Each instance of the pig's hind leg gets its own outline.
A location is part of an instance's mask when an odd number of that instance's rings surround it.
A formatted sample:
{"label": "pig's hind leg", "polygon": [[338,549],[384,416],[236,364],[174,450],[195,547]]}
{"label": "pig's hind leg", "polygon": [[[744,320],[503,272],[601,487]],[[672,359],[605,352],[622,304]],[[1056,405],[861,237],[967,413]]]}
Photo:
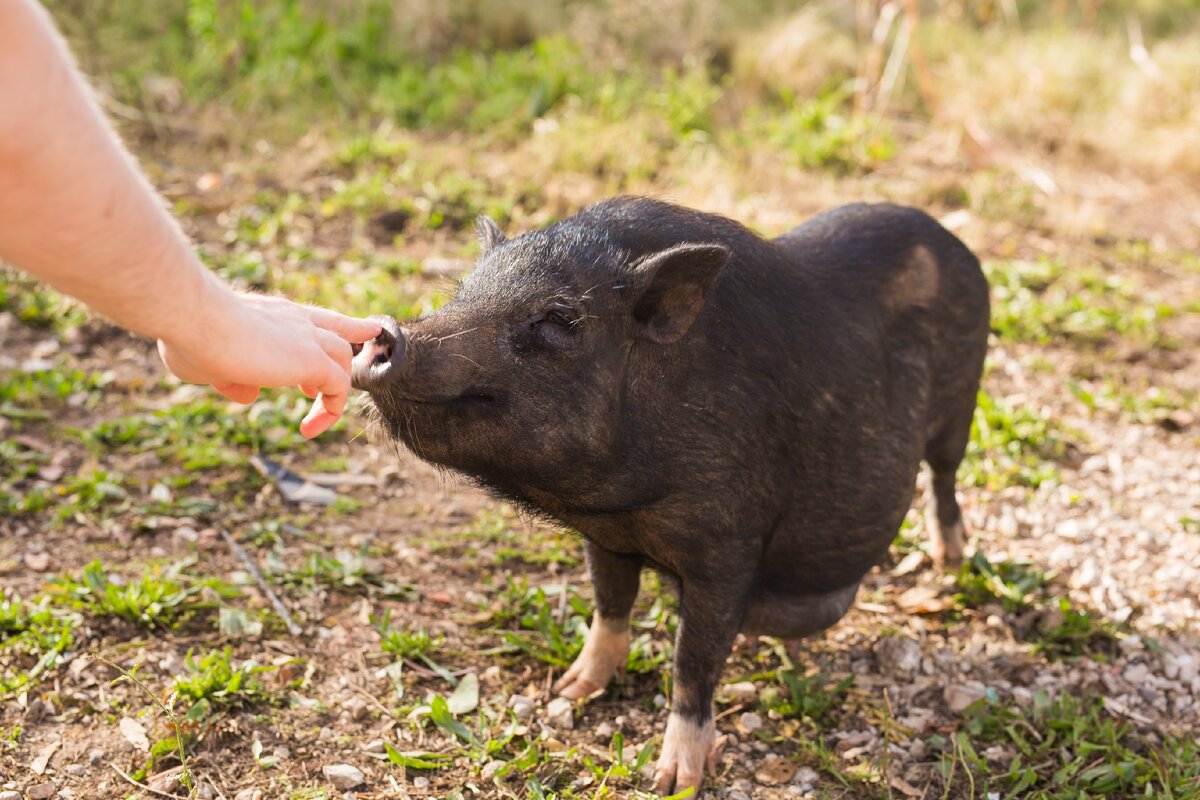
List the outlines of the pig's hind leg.
{"label": "pig's hind leg", "polygon": [[961,510],[956,495],[956,473],[966,449],[974,406],[973,396],[968,413],[957,415],[963,417],[944,425],[940,434],[926,444],[925,459],[932,470],[925,517],[931,558],[937,567],[956,569],[962,562],[966,538]]}
{"label": "pig's hind leg", "polygon": [[604,690],[615,671],[624,666],[628,656],[630,635],[629,628],[630,613],[637,594],[642,563],[642,557],[611,552],[585,541],[585,552],[596,599],[596,610],[581,653],[569,669],[554,685],[553,690],[566,698],[574,700],[587,697]]}

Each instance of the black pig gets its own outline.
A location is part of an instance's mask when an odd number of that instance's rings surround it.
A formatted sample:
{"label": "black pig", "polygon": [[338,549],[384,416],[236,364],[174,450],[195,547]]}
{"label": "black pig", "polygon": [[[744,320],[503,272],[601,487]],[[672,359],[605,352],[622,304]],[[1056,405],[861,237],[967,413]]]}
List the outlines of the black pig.
{"label": "black pig", "polygon": [[887,204],[841,206],[769,242],[729,219],[643,198],[621,196],[556,224],[509,240],[489,219],[480,222],[483,256],[448,306],[403,327],[385,317],[385,332],[355,357],[354,384],[368,391],[389,432],[421,458],[469,475],[493,491],[582,533],[598,606],[582,653],[555,689],[573,699],[603,688],[627,656],[630,614],[644,566],[676,579],[680,606],[671,708],[656,777],[659,792],[698,787],[720,751],[710,707],[724,661],[738,632],[797,639],[823,630],[843,617],[864,574],[884,555],[909,507],[922,458],[932,467],[931,548],[938,562],[961,559],[963,530],[954,475],[966,448],[986,348],[989,317],[988,288],[977,259],[958,239],[921,211]]}

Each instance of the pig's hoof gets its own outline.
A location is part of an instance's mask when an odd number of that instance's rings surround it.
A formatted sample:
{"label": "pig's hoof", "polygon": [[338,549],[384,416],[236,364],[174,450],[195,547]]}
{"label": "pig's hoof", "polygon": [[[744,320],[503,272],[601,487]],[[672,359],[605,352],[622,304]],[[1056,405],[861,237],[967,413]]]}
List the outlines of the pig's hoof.
{"label": "pig's hoof", "polygon": [[694,789],[693,797],[699,796],[706,771],[713,774],[719,764],[727,736],[717,736],[714,722],[710,719],[700,724],[673,713],[669,717],[663,743],[662,753],[656,767],[655,780],[656,791],[663,795],[682,792],[690,788]]}
{"label": "pig's hoof", "polygon": [[965,532],[963,523],[960,519],[952,525],[943,527],[934,518],[929,524],[930,529],[929,544],[930,555],[936,567],[943,571],[954,571],[961,565],[965,546]]}
{"label": "pig's hoof", "polygon": [[627,625],[618,625],[595,619],[590,627],[584,646],[579,656],[568,670],[553,686],[553,691],[566,698],[573,700],[589,697],[604,690],[617,669],[624,666],[627,660],[629,645],[629,631]]}

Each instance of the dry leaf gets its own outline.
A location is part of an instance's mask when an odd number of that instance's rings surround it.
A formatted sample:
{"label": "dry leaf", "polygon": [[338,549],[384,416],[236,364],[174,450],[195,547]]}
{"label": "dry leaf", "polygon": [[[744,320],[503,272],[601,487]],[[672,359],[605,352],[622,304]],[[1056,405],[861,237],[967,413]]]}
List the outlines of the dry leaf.
{"label": "dry leaf", "polygon": [[916,586],[902,593],[897,599],[897,604],[902,610],[912,613],[937,613],[944,610],[948,607],[948,599],[939,596],[939,590],[933,587],[923,586]]}
{"label": "dry leaf", "polygon": [[30,764],[30,768],[35,774],[39,776],[43,775],[53,754],[61,746],[61,741],[55,741],[42,749]]}

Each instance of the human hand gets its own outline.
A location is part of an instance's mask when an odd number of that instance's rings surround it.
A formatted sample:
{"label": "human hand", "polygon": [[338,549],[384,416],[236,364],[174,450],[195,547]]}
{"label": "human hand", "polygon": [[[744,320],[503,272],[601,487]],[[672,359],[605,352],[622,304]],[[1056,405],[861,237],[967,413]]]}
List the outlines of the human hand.
{"label": "human hand", "polygon": [[232,292],[222,286],[194,319],[181,320],[178,334],[159,338],[159,354],[169,370],[184,381],[212,385],[218,392],[239,403],[253,403],[261,388],[297,385],[315,402],[300,424],[301,434],[310,439],[327,430],[343,413],[350,387],[351,343],[362,343],[377,336],[382,328],[377,321],[349,317],[326,309],[301,305],[282,298]]}

